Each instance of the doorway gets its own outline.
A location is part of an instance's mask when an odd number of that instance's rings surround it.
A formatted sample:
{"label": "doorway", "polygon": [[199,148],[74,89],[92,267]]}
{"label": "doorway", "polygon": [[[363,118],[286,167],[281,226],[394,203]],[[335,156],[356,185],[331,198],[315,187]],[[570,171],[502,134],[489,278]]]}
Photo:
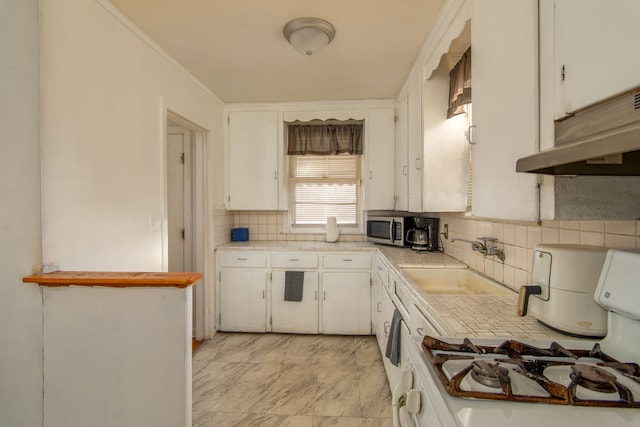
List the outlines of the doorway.
{"label": "doorway", "polygon": [[166,138],[167,214],[167,253],[168,271],[201,271],[204,278],[193,287],[193,337],[200,342],[205,338],[206,273],[205,262],[205,194],[204,190],[205,138],[204,131],[177,116],[168,113],[167,118]]}

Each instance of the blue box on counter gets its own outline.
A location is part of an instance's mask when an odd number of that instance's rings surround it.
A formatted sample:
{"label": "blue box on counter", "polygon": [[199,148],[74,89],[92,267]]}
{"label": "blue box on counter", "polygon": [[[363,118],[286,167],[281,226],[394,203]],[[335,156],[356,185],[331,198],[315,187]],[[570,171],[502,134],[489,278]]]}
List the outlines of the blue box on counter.
{"label": "blue box on counter", "polygon": [[233,228],[231,231],[231,241],[248,241],[249,239],[249,229],[247,228]]}

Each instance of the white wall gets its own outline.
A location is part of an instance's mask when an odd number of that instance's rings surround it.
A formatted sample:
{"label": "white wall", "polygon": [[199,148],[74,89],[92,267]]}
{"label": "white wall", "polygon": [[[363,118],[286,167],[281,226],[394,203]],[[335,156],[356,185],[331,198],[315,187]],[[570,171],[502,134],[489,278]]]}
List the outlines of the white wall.
{"label": "white wall", "polygon": [[[168,109],[210,131],[208,139],[209,171],[213,172],[221,139],[222,103],[172,60],[157,50],[154,44],[132,26],[124,25],[120,14],[107,1],[85,0],[41,0],[42,135],[43,229],[43,262],[51,269],[74,270],[120,270],[159,271],[166,268],[166,235],[162,227],[166,226],[164,168],[164,115]],[[209,174],[209,212],[213,212],[215,198],[213,183],[221,180]]]}
{"label": "white wall", "polygon": [[45,426],[76,426],[109,427],[116,426],[191,427],[191,371],[191,317],[184,314],[191,311],[192,288],[119,288],[97,287],[53,287],[43,289],[45,306],[44,321],[45,335],[44,339],[45,357],[44,398]]}
{"label": "white wall", "polygon": [[38,286],[21,284],[21,278],[40,266],[40,169],[38,114],[38,0],[0,0],[0,94],[0,137],[2,152],[0,156],[0,383],[0,426],[42,426],[42,321],[41,294]]}

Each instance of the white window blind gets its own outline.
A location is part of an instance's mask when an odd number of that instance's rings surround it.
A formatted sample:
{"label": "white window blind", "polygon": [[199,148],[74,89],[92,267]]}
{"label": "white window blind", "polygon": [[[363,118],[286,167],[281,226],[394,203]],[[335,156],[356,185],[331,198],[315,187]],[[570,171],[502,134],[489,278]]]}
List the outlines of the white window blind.
{"label": "white window blind", "polygon": [[349,225],[356,225],[359,211],[359,193],[361,156],[344,154],[340,155],[317,156],[311,155],[290,156],[289,196],[291,221],[292,225],[325,225],[327,216],[335,216],[338,224]]}

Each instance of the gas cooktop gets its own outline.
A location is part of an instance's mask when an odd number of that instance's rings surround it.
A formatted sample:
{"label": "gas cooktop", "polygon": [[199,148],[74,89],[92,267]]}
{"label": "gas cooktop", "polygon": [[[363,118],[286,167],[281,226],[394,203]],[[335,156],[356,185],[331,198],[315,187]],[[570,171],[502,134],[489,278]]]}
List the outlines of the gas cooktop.
{"label": "gas cooktop", "polygon": [[514,340],[507,340],[498,345],[477,345],[468,339],[458,342],[447,342],[427,336],[422,339],[422,347],[447,392],[451,395],[461,397],[582,406],[640,408],[640,369],[637,363],[621,362],[605,354],[596,342],[591,349],[568,349],[553,341],[548,348],[540,348]]}

